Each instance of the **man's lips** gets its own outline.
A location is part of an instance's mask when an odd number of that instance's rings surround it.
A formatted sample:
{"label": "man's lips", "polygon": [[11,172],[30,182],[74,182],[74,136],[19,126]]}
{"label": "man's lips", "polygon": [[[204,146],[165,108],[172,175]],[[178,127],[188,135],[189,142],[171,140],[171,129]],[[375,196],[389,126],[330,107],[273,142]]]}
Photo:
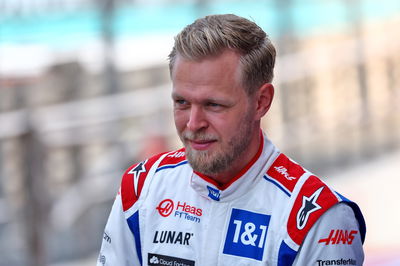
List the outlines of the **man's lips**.
{"label": "man's lips", "polygon": [[187,140],[191,147],[192,148],[196,150],[205,150],[209,148],[210,146],[216,142],[216,140],[191,140],[189,139]]}

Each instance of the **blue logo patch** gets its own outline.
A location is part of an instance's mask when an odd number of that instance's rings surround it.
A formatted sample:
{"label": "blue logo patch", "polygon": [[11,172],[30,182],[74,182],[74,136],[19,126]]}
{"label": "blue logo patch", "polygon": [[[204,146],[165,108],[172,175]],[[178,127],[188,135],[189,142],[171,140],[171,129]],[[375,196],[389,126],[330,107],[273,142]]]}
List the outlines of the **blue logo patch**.
{"label": "blue logo patch", "polygon": [[208,196],[212,199],[216,201],[219,201],[220,199],[220,192],[219,190],[209,186],[207,186],[209,192]]}
{"label": "blue logo patch", "polygon": [[227,233],[225,241],[223,253],[243,257],[254,259],[261,261],[263,257],[264,248],[269,224],[271,216],[238,209],[232,209],[232,211]]}

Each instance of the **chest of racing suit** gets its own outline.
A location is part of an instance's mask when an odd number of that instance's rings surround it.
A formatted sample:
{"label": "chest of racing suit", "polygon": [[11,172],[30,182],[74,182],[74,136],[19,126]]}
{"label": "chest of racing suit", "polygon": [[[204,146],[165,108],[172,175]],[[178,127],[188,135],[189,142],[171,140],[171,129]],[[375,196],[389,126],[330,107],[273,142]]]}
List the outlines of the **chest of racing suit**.
{"label": "chest of racing suit", "polygon": [[249,164],[228,184],[222,187],[206,176],[193,171],[186,159],[184,149],[159,155],[132,166],[124,174],[121,185],[106,226],[98,265],[276,265],[362,265],[364,255],[362,249],[365,233],[365,224],[360,211],[356,205],[337,193],[319,179],[283,154],[264,136],[257,154]]}

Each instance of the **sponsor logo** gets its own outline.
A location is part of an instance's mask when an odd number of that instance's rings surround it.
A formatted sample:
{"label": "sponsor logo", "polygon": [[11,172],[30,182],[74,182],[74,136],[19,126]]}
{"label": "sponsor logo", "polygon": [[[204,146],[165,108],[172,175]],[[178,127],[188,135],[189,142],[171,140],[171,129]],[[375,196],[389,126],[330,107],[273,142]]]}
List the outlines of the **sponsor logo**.
{"label": "sponsor logo", "polygon": [[177,151],[173,153],[167,156],[167,157],[174,158],[180,158],[185,156],[185,152],[181,151]]}
{"label": "sponsor logo", "polygon": [[166,199],[162,201],[161,201],[157,207],[156,208],[161,216],[165,217],[169,216],[172,212],[174,208],[174,202],[170,199]]}
{"label": "sponsor logo", "polygon": [[189,205],[185,202],[181,203],[179,200],[177,206],[176,210],[182,211],[188,213],[193,214],[197,216],[202,216],[202,209],[194,207]]}
{"label": "sponsor logo", "polygon": [[290,192],[292,192],[298,179],[305,173],[305,170],[299,165],[291,160],[283,154],[281,153],[275,160],[271,166],[267,171],[267,175],[271,177],[287,190]]}
{"label": "sponsor logo", "polygon": [[148,265],[153,266],[163,265],[178,266],[193,266],[195,265],[195,261],[180,258],[162,255],[150,253],[148,253]]}
{"label": "sponsor logo", "polygon": [[111,238],[105,231],[103,237],[104,241],[109,242],[107,243],[111,244]]}
{"label": "sponsor logo", "polygon": [[166,217],[170,216],[174,211],[174,217],[176,217],[188,220],[195,222],[200,223],[200,218],[198,218],[202,216],[202,209],[198,208],[195,207],[190,205],[185,202],[178,201],[176,205],[171,199],[166,199],[162,201],[161,201],[157,207],[156,208],[161,216]]}
{"label": "sponsor logo", "polygon": [[216,201],[219,201],[220,199],[220,192],[219,190],[209,186],[207,186],[207,188],[209,192],[208,196],[212,199]]}
{"label": "sponsor logo", "polygon": [[106,257],[100,253],[99,256],[98,261],[103,265],[105,265],[106,261]]}
{"label": "sponsor logo", "polygon": [[145,173],[146,171],[145,165],[147,161],[146,159],[145,161],[141,162],[135,167],[131,169],[128,173],[128,174],[132,174],[134,175],[134,179],[138,179],[140,177],[141,173]]}
{"label": "sponsor logo", "polygon": [[153,255],[149,260],[149,263],[154,264],[159,264],[159,260],[157,256]]}
{"label": "sponsor logo", "polygon": [[291,181],[296,179],[297,178],[289,175],[291,174],[289,174],[287,169],[283,166],[275,166],[274,169],[279,173],[284,176],[287,180]]}
{"label": "sponsor logo", "polygon": [[325,243],[325,245],[328,245],[333,244],[331,245],[346,244],[351,245],[355,237],[356,234],[357,236],[358,231],[354,230],[350,230],[352,231],[337,229],[339,230],[331,230],[328,237],[319,240],[318,243]]}
{"label": "sponsor logo", "polygon": [[[286,225],[287,231],[290,237],[297,245],[301,245],[308,232],[325,211],[338,202],[338,198],[318,177],[311,175],[307,179],[302,186],[293,204],[292,210],[290,212],[288,221]],[[316,239],[314,244],[317,244],[318,239]],[[329,229],[325,229],[324,234]]]}
{"label": "sponsor logo", "polygon": [[186,245],[190,245],[189,240],[190,242],[190,239],[193,235],[193,233],[184,232],[168,231],[156,231],[154,236],[153,243],[158,244],[158,243],[175,244]]}
{"label": "sponsor logo", "polygon": [[324,187],[321,187],[316,191],[309,197],[303,196],[302,205],[297,214],[296,220],[297,222],[297,227],[300,231],[304,228],[308,221],[310,214],[322,208],[321,206],[316,203],[316,202]]}
{"label": "sponsor logo", "polygon": [[357,265],[357,261],[353,259],[346,259],[340,258],[342,259],[328,260],[317,260],[318,266],[331,265]]}
{"label": "sponsor logo", "polygon": [[201,219],[195,216],[189,214],[185,212],[179,211],[175,211],[174,216],[180,218],[184,219],[198,223],[200,223]]}
{"label": "sponsor logo", "polygon": [[232,209],[228,230],[226,236],[223,253],[237,256],[250,258],[258,260],[262,260],[267,232],[271,216],[238,209]]}

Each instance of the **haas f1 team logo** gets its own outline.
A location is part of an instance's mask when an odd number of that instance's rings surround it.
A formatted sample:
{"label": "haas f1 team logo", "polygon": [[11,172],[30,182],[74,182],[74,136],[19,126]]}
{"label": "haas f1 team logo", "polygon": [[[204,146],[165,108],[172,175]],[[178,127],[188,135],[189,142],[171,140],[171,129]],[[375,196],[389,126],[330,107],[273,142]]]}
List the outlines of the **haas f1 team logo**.
{"label": "haas f1 team logo", "polygon": [[174,202],[170,199],[166,199],[162,201],[161,201],[159,205],[156,208],[161,216],[165,217],[169,216],[172,212],[174,208]]}
{"label": "haas f1 team logo", "polygon": [[200,218],[202,215],[202,209],[188,204],[185,202],[178,201],[177,203],[173,201],[170,199],[165,199],[160,202],[156,208],[160,215],[164,217],[170,216],[173,212],[173,216],[179,218],[189,220],[198,223],[200,223]]}
{"label": "haas f1 team logo", "polygon": [[317,200],[319,196],[324,188],[325,187],[321,187],[310,196],[309,197],[303,196],[302,203],[302,205],[297,214],[297,229],[302,230],[305,226],[306,225],[309,218],[310,214],[322,208],[321,207],[321,206],[317,204]]}
{"label": "haas f1 team logo", "polygon": [[352,244],[355,237],[358,233],[358,231],[356,230],[346,230],[339,229],[335,230],[331,230],[328,237],[319,240],[318,243],[325,243],[325,245],[337,245],[339,244],[350,245]]}

